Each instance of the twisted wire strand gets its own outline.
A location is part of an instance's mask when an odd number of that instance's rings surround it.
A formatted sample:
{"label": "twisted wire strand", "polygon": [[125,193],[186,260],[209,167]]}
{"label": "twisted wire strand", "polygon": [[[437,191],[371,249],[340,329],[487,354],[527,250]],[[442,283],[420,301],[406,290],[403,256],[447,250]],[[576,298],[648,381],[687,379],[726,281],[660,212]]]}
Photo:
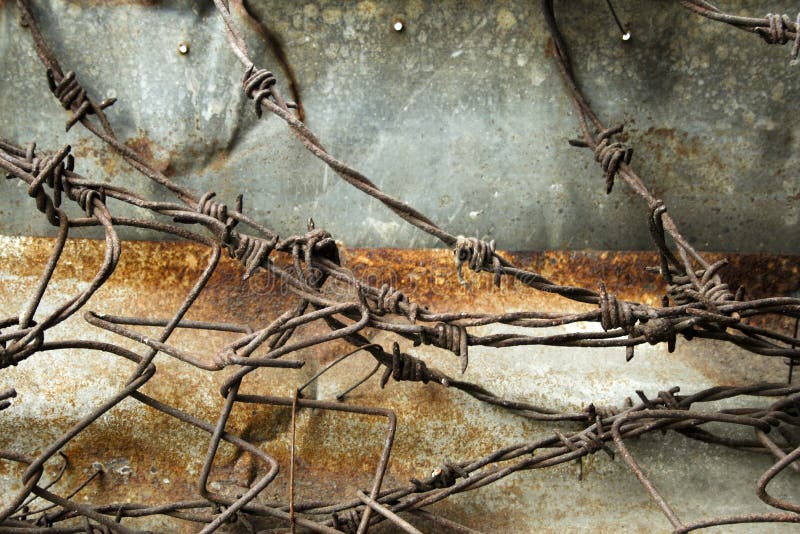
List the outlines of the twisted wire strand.
{"label": "twisted wire strand", "polygon": [[687,275],[679,276],[672,276],[672,283],[667,284],[667,292],[674,301],[679,304],[686,304],[696,302],[704,304],[709,310],[716,313],[718,306],[736,300],[735,295],[731,292],[728,284],[722,282],[717,273],[723,266],[727,265],[727,260],[720,260],[704,270],[697,272],[687,271]]}
{"label": "twisted wire strand", "polygon": [[379,316],[389,313],[394,314],[404,314],[402,306],[406,307],[405,315],[412,324],[415,323],[419,310],[418,304],[411,302],[403,292],[386,284],[382,284],[374,301],[374,312]]}
{"label": "twisted wire strand", "polygon": [[[794,22],[786,14],[767,14],[768,27],[759,27],[755,28],[755,32],[759,34],[766,43],[783,45],[790,41],[794,43],[790,53],[791,58],[796,60],[800,51],[800,11]],[[794,38],[790,37],[793,32]]]}
{"label": "twisted wire strand", "polygon": [[592,146],[584,140],[572,139],[568,141],[570,145],[578,147],[589,147],[593,149],[595,160],[600,164],[604,174],[606,189],[606,194],[610,194],[614,185],[614,181],[620,169],[622,164],[630,164],[634,150],[620,142],[612,142],[611,138],[615,135],[622,133],[625,124],[621,124],[614,127],[608,128],[601,131],[595,136],[595,141]]}
{"label": "twisted wire strand", "polygon": [[423,327],[419,332],[418,338],[415,341],[415,346],[421,344],[430,345],[450,351],[460,358],[461,364],[460,369],[463,374],[468,366],[468,357],[469,337],[465,326],[439,322],[432,328],[433,332]]}
{"label": "twisted wire strand", "polygon": [[431,491],[435,489],[440,489],[452,487],[459,479],[468,479],[470,474],[457,464],[447,462],[438,467],[434,468],[428,478],[421,480],[412,477],[409,481],[413,484],[415,492],[422,493]]}
{"label": "twisted wire strand", "polygon": [[624,301],[620,301],[613,295],[609,295],[604,283],[600,281],[599,286],[600,301],[599,305],[601,312],[601,326],[606,331],[622,328],[627,332],[631,331],[637,321],[635,313],[635,304]]}
{"label": "twisted wire strand", "polygon": [[396,381],[410,381],[421,382],[426,384],[432,379],[432,375],[428,369],[426,363],[418,358],[407,354],[400,351],[399,344],[395,341],[393,346],[391,367],[387,365],[380,381],[380,387],[383,389],[391,376]]}
{"label": "twisted wire strand", "polygon": [[104,100],[98,104],[89,99],[85,90],[77,80],[74,71],[67,72],[61,79],[57,81],[55,73],[52,69],[48,69],[47,74],[48,84],[52,93],[53,93],[65,109],[72,111],[72,116],[67,120],[65,131],[69,131],[72,127],[87,115],[96,113],[96,110],[101,110],[111,106],[116,102],[115,98],[108,99]]}
{"label": "twisted wire strand", "polygon": [[458,236],[453,251],[455,259],[458,279],[460,283],[465,284],[462,274],[462,265],[467,264],[471,270],[476,272],[485,271],[490,271],[494,272],[494,285],[499,288],[503,271],[501,262],[495,251],[495,240],[484,241],[474,237],[470,237]]}
{"label": "twisted wire strand", "polygon": [[792,40],[794,44],[789,56],[796,60],[800,51],[800,12],[793,23],[788,15],[768,13],[764,18],[733,15],[725,12],[704,0],[678,0],[684,7],[695,13],[708,19],[727,24],[742,30],[756,33],[768,44],[785,44]]}

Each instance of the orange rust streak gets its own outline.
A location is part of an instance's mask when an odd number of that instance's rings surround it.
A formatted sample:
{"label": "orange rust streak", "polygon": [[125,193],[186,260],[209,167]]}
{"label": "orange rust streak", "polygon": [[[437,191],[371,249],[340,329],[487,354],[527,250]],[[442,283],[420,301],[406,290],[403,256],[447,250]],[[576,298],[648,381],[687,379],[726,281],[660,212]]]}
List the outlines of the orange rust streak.
{"label": "orange rust streak", "polygon": [[[62,487],[75,487],[94,460],[108,464],[110,470],[82,492],[94,503],[134,498],[145,501],[195,498],[194,480],[209,436],[131,402],[95,424],[65,449],[74,467],[67,474]],[[492,312],[515,309],[538,309],[544,311],[584,310],[588,307],[504,281],[500,290],[492,285],[491,275],[466,273],[467,287],[458,284],[451,252],[444,250],[341,249],[343,264],[371,285],[390,284],[405,292],[411,299],[436,311],[471,309]],[[394,383],[380,391],[373,381],[353,394],[358,403],[392,407],[399,413],[399,429],[387,484],[401,483],[446,457],[466,458],[487,452],[497,446],[497,436],[475,421],[465,420],[456,394],[444,388]],[[361,444],[381,442],[383,427],[367,417],[301,410],[298,414],[296,490],[298,501],[347,494],[369,482],[376,456],[375,448]],[[204,267],[209,251],[198,245],[166,242],[125,242],[117,271],[86,308],[100,312],[166,318],[174,312]],[[561,283],[594,288],[603,279],[610,291],[625,299],[657,304],[665,288],[655,275],[645,272],[644,267],[658,263],[654,252],[546,252],[501,253],[518,265]],[[249,324],[253,328],[262,327],[286,309],[289,298],[268,274],[261,273],[244,282],[242,266],[225,257],[187,319]],[[217,391],[227,372],[201,373],[162,355],[155,361],[160,371],[143,391],[211,422],[216,419],[222,400]],[[723,275],[726,280],[747,283],[749,296],[787,295],[797,290],[798,257],[785,255],[735,255]],[[237,406],[226,429],[258,444],[285,466],[290,457],[289,430],[291,410],[279,407]],[[4,262],[3,273],[18,277],[24,289],[12,294],[0,286],[0,298],[13,310],[33,287],[53,243],[49,238],[0,238],[2,242],[18,247],[12,261]],[[102,241],[75,239],[68,242],[53,283],[67,285],[82,281],[101,260],[104,246]],[[243,391],[286,396],[313,373],[313,364],[303,371],[269,370],[256,372],[245,380]],[[228,445],[221,446],[212,480],[228,480],[234,486],[245,486],[260,467]],[[748,359],[746,365],[734,357],[721,356],[714,362],[685,360],[710,377],[724,381],[753,372],[753,365],[766,365],[763,358]],[[235,334],[212,334],[186,330],[177,332],[169,342],[205,354],[231,340]],[[375,364],[365,355],[352,358],[320,382],[327,399],[333,396],[330,388],[341,387]],[[78,390],[47,392],[35,384],[21,383],[27,363],[12,371],[21,391],[41,391],[56,412],[47,422],[59,427],[71,425],[73,419],[59,419],[57,404],[72,401]],[[305,350],[301,356],[311,362],[328,362],[345,351],[346,343],[339,341]],[[108,358],[92,354],[86,362],[99,382],[112,380],[103,373]],[[284,474],[268,489],[270,498],[285,499],[288,482]],[[444,429],[457,440],[441,450],[441,442],[428,440]],[[68,334],[95,337],[99,333],[79,322]],[[116,473],[113,469],[122,458],[135,469],[127,478]],[[10,437],[23,429],[9,422]],[[58,297],[58,291],[48,290],[44,301]],[[431,464],[419,465],[419,458],[429,458]],[[718,254],[708,254],[710,262],[722,257]]]}

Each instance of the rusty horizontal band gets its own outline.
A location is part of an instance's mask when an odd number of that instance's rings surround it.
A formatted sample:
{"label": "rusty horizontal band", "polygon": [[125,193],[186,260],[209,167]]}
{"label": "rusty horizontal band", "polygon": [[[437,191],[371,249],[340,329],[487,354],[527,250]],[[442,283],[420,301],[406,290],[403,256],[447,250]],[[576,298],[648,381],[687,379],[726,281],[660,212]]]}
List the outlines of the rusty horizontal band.
{"label": "rusty horizontal band", "polygon": [[[93,425],[64,449],[72,466],[57,487],[75,487],[99,461],[106,469],[99,482],[82,491],[91,502],[146,501],[156,495],[174,500],[196,498],[195,479],[206,446],[205,435],[174,424],[166,415],[127,403]],[[484,454],[501,445],[549,430],[548,426],[515,419],[443,388],[422,388],[415,384],[395,384],[383,392],[375,379],[355,395],[359,403],[391,406],[401,415],[402,430],[393,450],[389,484],[427,475],[426,470],[442,461]],[[436,250],[342,249],[342,263],[371,285],[392,284],[434,310],[460,308],[488,311],[527,309],[562,311],[582,306],[534,290],[493,285],[490,277],[467,276],[467,286],[457,282],[451,252]],[[100,400],[120,382],[122,370],[103,357],[86,352],[81,367],[64,370],[61,377],[51,377],[51,367],[75,355],[40,354],[1,375],[20,393],[19,406],[3,414],[5,432],[0,448],[37,448]],[[380,447],[382,427],[369,417],[300,411],[298,425],[296,491],[299,499],[332,497],[366,486]],[[171,242],[126,242],[117,271],[85,307],[99,313],[110,310],[119,315],[169,316],[203,268],[209,250],[195,245]],[[645,267],[656,263],[656,254],[641,252],[570,252],[551,251],[506,254],[518,265],[568,284],[586,285],[599,278],[624,299],[656,303],[665,289]],[[244,281],[240,264],[224,259],[188,319],[260,326],[275,318],[290,296],[264,272]],[[668,358],[644,356],[649,372],[666,374],[672,365],[686,366],[709,383],[734,383],[754,372],[781,379],[785,372],[783,366],[743,352],[718,351],[715,358],[698,357],[708,346],[686,344]],[[205,420],[214,422],[222,401],[217,392],[226,373],[209,376],[166,357],[155,362],[170,369],[147,384],[143,391]],[[22,306],[49,255],[52,239],[0,236],[0,263],[3,267],[0,299],[8,309]],[[729,278],[747,285],[753,296],[795,293],[799,258],[792,256],[741,255],[730,257]],[[226,429],[257,443],[282,463],[288,462],[289,409],[251,405],[235,410]],[[100,241],[76,239],[68,241],[44,304],[84,282],[85,274],[97,266],[105,249]],[[515,521],[527,521],[529,512],[517,510],[505,518],[500,508],[489,504],[498,494],[486,488],[486,501],[465,497],[442,508],[449,516],[477,528],[489,529]],[[236,494],[258,475],[255,459],[223,445],[211,482],[216,490]],[[279,370],[252,374],[243,385],[243,391],[285,395],[311,375],[312,367],[301,371]],[[327,375],[313,394],[321,398],[331,398],[374,364],[366,358],[355,360]],[[594,456],[583,466],[591,487],[624,492],[613,479],[620,467]],[[178,331],[174,344],[201,353],[230,339],[229,335]],[[563,478],[563,471],[513,479],[501,490],[526,495],[544,482]],[[343,341],[308,348],[304,358],[321,366],[347,349]],[[53,331],[53,337],[104,337],[78,318]],[[515,376],[491,379],[494,386],[537,393],[517,367]],[[608,386],[615,376],[600,361],[585,369],[587,379]],[[557,504],[544,502],[537,509],[547,514],[552,527],[560,524]],[[19,475],[11,464],[0,461],[0,486]],[[287,479],[282,474],[266,494],[277,499],[285,494]],[[454,363],[432,351],[421,355],[446,368]],[[624,358],[622,349],[603,353],[620,364]],[[492,361],[500,373],[510,372],[509,361]],[[526,365],[535,376],[538,364],[535,353]],[[154,526],[178,528],[163,518]],[[596,499],[583,500],[589,510],[598,505]],[[47,469],[52,474],[59,468],[55,461]],[[58,387],[42,388],[42,379]],[[644,365],[637,359],[627,369]],[[585,492],[577,487],[564,492]]]}

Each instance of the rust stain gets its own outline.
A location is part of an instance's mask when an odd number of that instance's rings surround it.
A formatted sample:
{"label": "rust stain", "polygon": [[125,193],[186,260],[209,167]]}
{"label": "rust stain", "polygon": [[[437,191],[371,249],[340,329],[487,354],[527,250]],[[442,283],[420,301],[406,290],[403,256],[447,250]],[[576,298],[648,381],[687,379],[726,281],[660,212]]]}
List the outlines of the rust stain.
{"label": "rust stain", "polygon": [[153,158],[153,152],[154,144],[145,133],[141,132],[138,136],[129,139],[124,142],[127,146],[135,151],[144,158],[149,160]]}
{"label": "rust stain", "polygon": [[[170,167],[171,160],[175,158],[177,153],[173,151],[166,151],[159,146],[151,139],[146,131],[139,130],[139,134],[125,141],[126,145],[135,151],[147,161],[152,162],[152,166],[160,172],[165,173]],[[158,157],[159,155],[167,153],[167,157]]]}
{"label": "rust stain", "polygon": [[554,43],[552,37],[548,37],[545,44],[544,51],[544,58],[547,60],[551,60],[553,57],[554,47]]}
{"label": "rust stain", "polygon": [[652,127],[645,131],[645,135],[650,135],[666,139],[671,141],[675,139],[676,132],[676,128],[656,127]]}
{"label": "rust stain", "polygon": [[91,139],[83,138],[73,146],[72,151],[78,162],[88,159],[92,159],[105,171],[103,175],[113,175],[118,172],[119,166],[121,160],[117,155],[106,150],[98,150]]}
{"label": "rust stain", "polygon": [[[83,138],[73,146],[72,151],[78,161],[85,160],[93,160],[103,171],[102,176],[112,176],[122,171],[130,170],[130,166],[116,152],[107,150],[97,144],[93,139]],[[152,141],[146,132],[139,130],[139,134],[125,142],[126,145],[144,157],[151,159],[154,168],[169,177],[175,176],[177,172],[173,164],[179,155],[173,150],[165,150]]]}
{"label": "rust stain", "polygon": [[[83,491],[91,502],[101,503],[161,496],[174,500],[195,498],[196,482],[209,435],[134,402],[126,402],[93,425],[65,448],[72,465],[61,488],[74,487],[89,475],[92,462],[99,461],[108,467],[106,473]],[[488,453],[507,437],[469,415],[462,393],[441,387],[391,382],[383,392],[372,379],[349,398],[351,403],[393,407],[400,421],[387,484],[405,483],[411,477],[422,477],[434,464]],[[538,309],[545,311],[581,310],[590,308],[504,280],[500,289],[494,287],[490,276],[466,272],[467,287],[457,281],[451,252],[443,250],[341,249],[342,261],[359,278],[376,286],[387,282],[433,310],[468,309],[487,311]],[[301,409],[297,437],[297,499],[325,498],[368,485],[377,463],[386,430],[385,418]],[[209,250],[198,245],[163,242],[125,242],[118,270],[85,308],[103,313],[165,317],[171,315],[199,276],[209,256]],[[664,291],[663,284],[643,267],[657,265],[656,254],[648,252],[503,252],[513,263],[561,283],[594,288],[600,279],[620,298],[657,305]],[[225,256],[188,318],[262,327],[288,307],[286,292],[274,278],[262,272],[244,281],[240,265]],[[217,393],[229,370],[209,375],[161,355],[155,363],[162,370],[142,391],[212,423],[216,420],[223,400]],[[798,256],[735,255],[723,274],[726,279],[747,285],[750,297],[791,294],[798,290]],[[289,459],[288,408],[244,404],[236,407],[226,430],[256,443],[285,467]],[[318,366],[345,352],[346,343],[338,341],[311,348],[302,356],[312,363],[301,371],[269,370],[254,373],[243,383],[243,392],[286,396]],[[721,351],[711,359],[680,351],[672,356],[720,383],[745,379],[754,372],[769,374],[775,360],[756,356],[744,360],[740,353]],[[12,238],[20,252],[3,269],[20,278],[25,289],[15,295],[0,287],[0,295],[13,309],[34,286],[54,242],[43,238]],[[75,239],[68,242],[53,281],[67,285],[86,279],[100,264],[104,249],[102,241]],[[219,450],[212,480],[237,488],[265,472],[263,465],[225,445]],[[361,353],[330,372],[316,384],[318,396],[330,399],[343,386],[371,367],[370,357]],[[238,335],[180,330],[170,339],[171,343],[210,358],[218,348]],[[124,381],[104,375],[106,359],[93,354],[88,364],[99,381]],[[497,509],[485,504],[485,520],[475,525],[512,525]],[[285,470],[267,491],[267,498],[284,498],[287,481]],[[77,396],[82,385],[53,392],[53,402]],[[48,424],[66,428],[74,421],[55,410]],[[529,421],[514,422],[518,431],[528,436],[542,428]],[[554,476],[574,476],[569,464]],[[149,151],[148,141],[139,139],[133,146]],[[124,477],[119,471],[121,465],[130,465],[132,473]],[[442,505],[459,517],[457,503]],[[600,506],[587,496],[586,506]],[[11,436],[22,429],[10,424]],[[721,258],[721,254],[707,254],[711,261]],[[778,364],[781,378],[786,371]]]}

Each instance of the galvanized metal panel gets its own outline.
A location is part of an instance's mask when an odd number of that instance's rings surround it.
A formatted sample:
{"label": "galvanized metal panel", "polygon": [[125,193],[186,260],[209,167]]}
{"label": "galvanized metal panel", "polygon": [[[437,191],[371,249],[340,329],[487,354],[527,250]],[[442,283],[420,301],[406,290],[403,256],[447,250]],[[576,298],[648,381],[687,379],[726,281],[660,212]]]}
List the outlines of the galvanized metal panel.
{"label": "galvanized metal panel", "polygon": [[[308,122],[334,154],[355,165],[388,192],[406,200],[455,233],[494,237],[502,249],[648,249],[650,245],[644,224],[644,206],[620,185],[607,197],[590,152],[566,146],[579,129],[547,48],[546,32],[535,2],[320,1],[310,2],[250,2],[253,19],[241,7],[236,11],[260,62],[286,79],[264,39],[263,26],[279,36],[300,84]],[[599,114],[609,123],[626,121],[636,165],[656,194],[662,196],[688,236],[702,248],[715,250],[798,252],[798,125],[791,118],[800,90],[797,66],[789,64],[786,48],[765,46],[757,37],[695,17],[673,3],[615,2],[634,38],[623,43],[603,2],[585,1],[558,5],[564,31],[572,50],[577,74]],[[56,0],[36,2],[44,30],[63,60],[96,98],[116,96],[119,100],[109,113],[115,129],[131,146],[154,157],[164,171],[199,191],[213,190],[230,203],[241,191],[248,213],[286,235],[302,230],[308,215],[352,246],[425,247],[435,243],[341,181],[302,148],[278,119],[257,121],[239,88],[243,71],[226,44],[220,20],[209,2],[68,2]],[[37,140],[43,148],[73,143],[80,170],[93,177],[143,190],[157,199],[170,195],[145,181],[79,127],[64,135],[64,113],[49,93],[29,37],[18,25],[15,8],[9,3],[0,11],[1,135],[22,142]],[[45,222],[14,218],[11,209],[30,200],[8,185],[0,200],[0,233],[46,236]],[[758,14],[792,7],[791,2],[749,2],[737,5],[742,12]],[[399,17],[405,22],[405,32],[393,32],[390,22]],[[178,53],[179,43],[188,44],[189,54]],[[151,238],[151,234],[129,231],[126,235]]]}

